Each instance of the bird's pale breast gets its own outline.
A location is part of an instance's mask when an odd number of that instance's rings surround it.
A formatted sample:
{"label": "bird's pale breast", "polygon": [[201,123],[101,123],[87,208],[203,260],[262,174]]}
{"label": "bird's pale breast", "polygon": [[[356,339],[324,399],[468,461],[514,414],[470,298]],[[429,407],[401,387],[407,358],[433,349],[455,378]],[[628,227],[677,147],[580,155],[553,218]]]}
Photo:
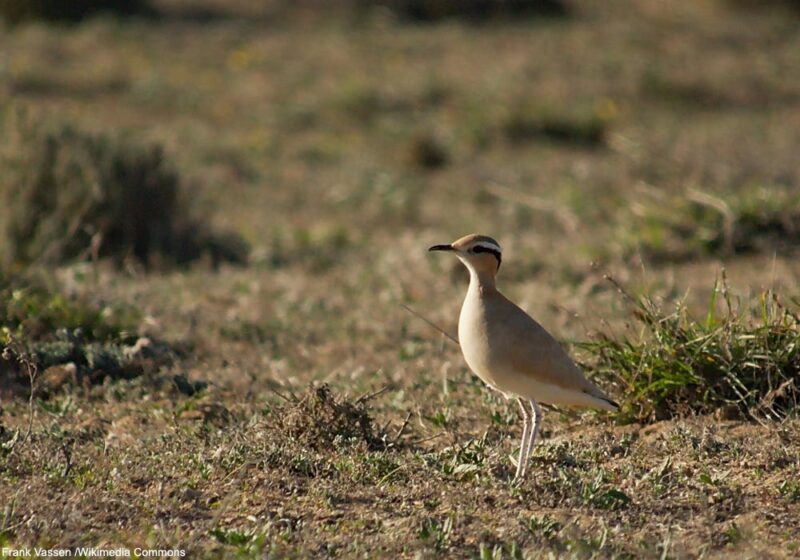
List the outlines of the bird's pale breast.
{"label": "bird's pale breast", "polygon": [[496,389],[503,391],[501,370],[499,366],[497,356],[493,355],[493,346],[490,339],[491,332],[488,324],[485,303],[477,294],[473,295],[468,292],[460,313],[458,329],[459,341],[464,358],[470,369],[486,383]]}

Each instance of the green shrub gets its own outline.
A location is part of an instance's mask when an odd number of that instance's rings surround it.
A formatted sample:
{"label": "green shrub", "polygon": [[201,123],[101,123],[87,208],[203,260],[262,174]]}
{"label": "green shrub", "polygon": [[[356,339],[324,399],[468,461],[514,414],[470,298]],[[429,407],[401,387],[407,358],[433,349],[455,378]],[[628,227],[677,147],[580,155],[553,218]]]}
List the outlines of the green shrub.
{"label": "green shrub", "polygon": [[236,235],[211,233],[201,218],[192,215],[178,176],[158,146],[142,146],[117,137],[87,133],[65,125],[47,126],[27,123],[19,125],[6,142],[5,157],[7,183],[6,192],[8,219],[6,252],[11,261],[25,264],[34,262],[53,263],[109,256],[120,264],[131,257],[146,265],[178,263],[184,264],[207,255],[217,264],[222,261],[244,262],[247,256],[247,247]]}
{"label": "green shrub", "polygon": [[[721,288],[715,286],[706,317],[702,321],[691,317],[682,302],[672,311],[667,311],[647,297],[631,298],[635,306],[634,314],[640,328],[639,334],[617,339],[601,336],[596,341],[586,345],[595,355],[597,373],[613,382],[620,388],[617,393],[623,395],[623,417],[639,421],[653,421],[686,414],[705,413],[734,406],[746,415],[782,418],[797,408],[800,397],[800,316],[783,306],[775,293],[762,293],[755,309],[747,309],[732,300],[723,281]],[[723,294],[723,305],[718,305],[718,294]]]}
{"label": "green shrub", "polygon": [[[38,388],[45,392],[70,381],[100,383],[106,378],[130,378],[158,368],[171,362],[173,356],[167,347],[145,338],[137,338],[135,332],[141,319],[137,311],[125,306],[99,305],[82,298],[65,296],[34,277],[0,284],[0,348],[4,349],[0,363],[0,388],[13,394],[27,394],[30,389],[29,368],[35,370],[37,378],[46,378]],[[57,366],[68,366],[62,371],[47,370]],[[71,371],[74,375],[66,376],[65,371]]]}
{"label": "green shrub", "polygon": [[77,21],[97,13],[111,13],[121,15],[127,15],[147,13],[151,11],[149,4],[146,0],[0,0],[0,17],[11,23],[34,19],[68,21]]}
{"label": "green shrub", "polygon": [[22,287],[0,287],[0,327],[4,330],[6,338],[0,338],[0,345],[8,342],[7,335],[12,334],[22,340],[38,341],[52,341],[59,330],[74,331],[80,329],[87,340],[94,341],[121,340],[130,337],[139,320],[138,313],[126,308],[100,307],[75,298],[69,298],[45,288],[42,284],[35,283]]}

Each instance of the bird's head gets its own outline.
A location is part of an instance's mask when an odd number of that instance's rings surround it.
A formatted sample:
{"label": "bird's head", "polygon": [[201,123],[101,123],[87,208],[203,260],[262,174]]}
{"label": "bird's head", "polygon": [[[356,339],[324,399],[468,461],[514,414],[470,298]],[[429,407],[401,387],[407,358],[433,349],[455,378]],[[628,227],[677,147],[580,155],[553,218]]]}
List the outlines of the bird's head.
{"label": "bird's head", "polygon": [[498,242],[492,238],[484,235],[469,234],[449,244],[435,245],[429,248],[429,251],[442,251],[453,252],[468,268],[478,273],[487,273],[493,276],[497,273],[501,263],[502,251]]}

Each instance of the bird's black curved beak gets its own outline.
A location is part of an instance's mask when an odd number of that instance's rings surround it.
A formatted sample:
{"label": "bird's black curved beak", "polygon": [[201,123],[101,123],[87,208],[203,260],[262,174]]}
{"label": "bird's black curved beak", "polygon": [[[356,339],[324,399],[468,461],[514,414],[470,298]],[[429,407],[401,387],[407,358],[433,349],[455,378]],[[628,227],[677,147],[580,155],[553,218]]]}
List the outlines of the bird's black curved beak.
{"label": "bird's black curved beak", "polygon": [[427,250],[430,251],[453,251],[455,250],[452,246],[451,244],[442,244],[440,245],[436,245],[432,246]]}

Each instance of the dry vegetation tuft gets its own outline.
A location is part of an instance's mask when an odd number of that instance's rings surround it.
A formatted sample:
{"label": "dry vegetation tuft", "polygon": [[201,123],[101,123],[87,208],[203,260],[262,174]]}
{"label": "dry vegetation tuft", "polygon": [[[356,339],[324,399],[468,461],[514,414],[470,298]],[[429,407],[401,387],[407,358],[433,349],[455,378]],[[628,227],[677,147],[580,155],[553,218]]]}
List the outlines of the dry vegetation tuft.
{"label": "dry vegetation tuft", "polygon": [[326,384],[308,389],[306,393],[290,405],[273,411],[271,416],[278,422],[278,428],[286,436],[309,448],[319,450],[332,446],[359,444],[365,444],[370,448],[382,447],[366,405],[366,399],[348,400],[335,395]]}

